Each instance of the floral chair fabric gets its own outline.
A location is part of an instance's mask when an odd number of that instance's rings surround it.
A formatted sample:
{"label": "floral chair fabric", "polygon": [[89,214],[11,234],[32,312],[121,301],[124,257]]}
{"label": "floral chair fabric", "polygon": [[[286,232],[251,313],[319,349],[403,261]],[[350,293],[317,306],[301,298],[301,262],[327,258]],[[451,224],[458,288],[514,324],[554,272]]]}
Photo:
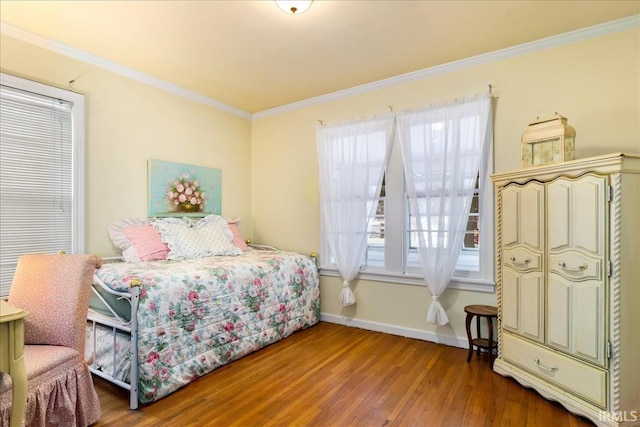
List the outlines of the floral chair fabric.
{"label": "floral chair fabric", "polygon": [[[91,283],[95,269],[101,267],[102,261],[99,257],[90,255],[49,255],[31,254],[20,257],[9,296],[9,303],[31,313],[25,320],[25,346],[24,357],[28,380],[28,391],[25,415],[25,426],[86,426],[97,422],[100,416],[100,405],[87,364],[84,360],[85,330]],[[11,409],[11,378],[2,374],[0,388],[0,425],[9,425]]]}

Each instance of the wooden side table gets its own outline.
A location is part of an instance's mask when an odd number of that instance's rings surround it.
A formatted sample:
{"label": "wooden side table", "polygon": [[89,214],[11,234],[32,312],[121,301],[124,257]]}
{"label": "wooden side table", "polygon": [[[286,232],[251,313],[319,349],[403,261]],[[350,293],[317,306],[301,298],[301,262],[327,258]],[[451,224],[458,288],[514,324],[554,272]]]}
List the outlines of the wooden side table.
{"label": "wooden side table", "polygon": [[11,376],[13,388],[12,395],[12,407],[10,421],[11,427],[21,427],[24,416],[27,396],[28,381],[23,357],[24,353],[24,318],[30,313],[15,307],[0,299],[0,371],[7,373]]}
{"label": "wooden side table", "polygon": [[[493,367],[493,359],[494,361],[493,349],[497,347],[497,342],[493,340],[493,318],[497,318],[497,307],[485,305],[469,305],[464,308],[464,310],[467,314],[466,319],[466,330],[469,343],[467,362],[470,362],[473,354],[473,347],[477,347],[477,354],[480,354],[481,349],[485,349],[488,354],[490,367]],[[481,337],[481,329],[480,331],[481,318],[487,318],[488,336],[486,339]],[[476,324],[477,334],[476,338],[472,338],[471,331],[471,324],[474,317],[476,317]]]}

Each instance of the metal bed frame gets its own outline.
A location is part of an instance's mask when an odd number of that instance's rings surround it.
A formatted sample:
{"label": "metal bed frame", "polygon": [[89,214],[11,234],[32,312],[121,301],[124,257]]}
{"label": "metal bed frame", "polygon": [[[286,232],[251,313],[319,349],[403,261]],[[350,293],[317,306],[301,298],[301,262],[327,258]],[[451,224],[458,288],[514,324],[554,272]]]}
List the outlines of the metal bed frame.
{"label": "metal bed frame", "polygon": [[[139,376],[137,360],[137,315],[140,287],[140,280],[131,280],[130,292],[120,292],[112,290],[100,279],[94,274],[92,291],[111,313],[113,317],[101,314],[89,309],[87,320],[91,324],[93,335],[91,364],[89,364],[89,368],[92,373],[129,391],[130,409],[135,410],[139,407],[138,396]],[[111,329],[114,350],[113,359],[113,372],[106,372],[96,366],[96,325],[100,325]],[[129,377],[129,383],[122,381],[116,377],[117,366],[116,337],[118,332],[130,335],[130,346],[129,350],[131,358]],[[127,301],[130,307],[131,316],[129,321],[123,318],[112,308],[98,291],[97,288],[116,296],[117,300]],[[105,262],[119,261],[119,258],[104,258]]]}

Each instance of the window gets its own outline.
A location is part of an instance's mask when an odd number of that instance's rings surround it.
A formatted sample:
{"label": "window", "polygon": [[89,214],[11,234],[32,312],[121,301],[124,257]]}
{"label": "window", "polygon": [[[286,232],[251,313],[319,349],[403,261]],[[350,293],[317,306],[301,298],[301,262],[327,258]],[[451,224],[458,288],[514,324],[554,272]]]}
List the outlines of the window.
{"label": "window", "polygon": [[[360,273],[359,277],[371,280],[416,284],[423,284],[419,258],[417,252],[417,240],[416,219],[410,214],[408,194],[406,190],[401,150],[397,140],[393,146],[374,215],[371,219],[368,232],[367,249],[361,261]],[[492,292],[494,285],[493,270],[493,193],[489,175],[492,168],[490,151],[492,144],[488,144],[480,170],[475,179],[475,189],[467,220],[466,234],[460,249],[460,253],[452,281],[449,287]],[[328,275],[335,275],[327,245],[325,244],[322,273]],[[428,191],[424,188],[417,193],[421,203],[431,203]],[[430,152],[429,156],[438,156],[438,153]]]}
{"label": "window", "polygon": [[[479,173],[476,182],[472,203],[468,218],[465,237],[461,248],[456,270],[463,271],[479,271],[479,217]],[[416,220],[410,213],[409,218],[409,226],[407,231],[409,242],[407,257],[407,270],[419,272],[420,262],[417,253],[418,244],[417,237]],[[428,202],[425,197],[424,202]],[[408,200],[407,202],[407,211],[408,209]]]}
{"label": "window", "polygon": [[385,229],[385,187],[386,185],[385,178],[383,178],[382,187],[377,203],[377,207],[373,217],[370,222],[371,224],[369,232],[368,230],[367,249],[362,264],[364,266],[384,267]]}
{"label": "window", "polygon": [[0,296],[8,296],[18,258],[24,253],[54,253],[62,250],[69,253],[79,253],[84,251],[84,187],[84,96],[1,73],[0,89]]}

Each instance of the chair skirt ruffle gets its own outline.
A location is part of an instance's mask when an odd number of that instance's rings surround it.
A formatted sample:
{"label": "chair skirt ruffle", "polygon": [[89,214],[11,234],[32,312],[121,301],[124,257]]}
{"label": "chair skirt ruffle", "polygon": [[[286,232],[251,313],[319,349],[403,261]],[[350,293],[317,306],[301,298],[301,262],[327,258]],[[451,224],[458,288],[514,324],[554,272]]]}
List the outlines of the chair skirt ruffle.
{"label": "chair skirt ruffle", "polygon": [[[79,362],[75,358],[37,377],[29,379],[24,425],[30,427],[43,426],[77,426],[84,427],[96,423],[100,417],[100,405],[98,397],[93,385],[92,377],[85,362]],[[2,373],[0,377],[0,425],[8,426],[11,414],[12,386],[9,375]]]}

